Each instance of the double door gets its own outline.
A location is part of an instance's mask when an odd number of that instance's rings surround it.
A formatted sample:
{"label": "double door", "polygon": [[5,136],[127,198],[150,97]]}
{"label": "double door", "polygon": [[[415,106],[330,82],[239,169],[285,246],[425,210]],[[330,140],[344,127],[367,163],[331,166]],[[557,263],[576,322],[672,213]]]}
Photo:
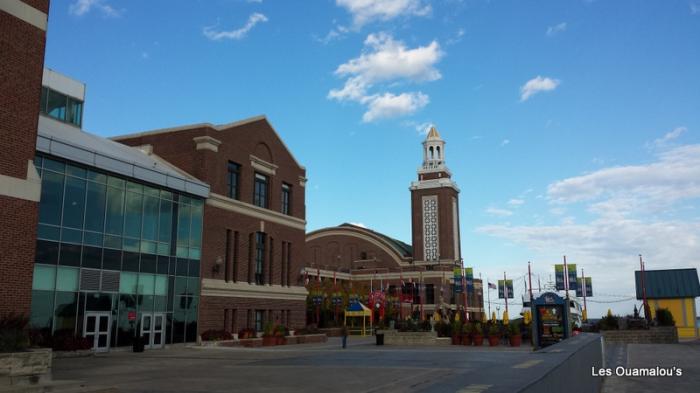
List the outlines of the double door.
{"label": "double door", "polygon": [[146,313],[142,315],[140,327],[140,333],[144,340],[145,348],[149,348],[154,349],[163,347],[165,334],[164,330],[165,326],[165,317],[163,313]]}
{"label": "double door", "polygon": [[92,349],[96,352],[106,352],[109,350],[110,340],[111,313],[107,312],[86,312],[83,328],[83,336],[93,343]]}

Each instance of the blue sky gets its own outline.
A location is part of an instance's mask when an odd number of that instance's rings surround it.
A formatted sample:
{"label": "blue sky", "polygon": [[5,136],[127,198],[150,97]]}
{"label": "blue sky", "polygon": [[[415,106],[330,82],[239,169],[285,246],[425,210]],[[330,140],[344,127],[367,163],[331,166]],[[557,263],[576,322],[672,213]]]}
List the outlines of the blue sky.
{"label": "blue sky", "polygon": [[[265,113],[308,172],[307,201],[308,230],[354,221],[403,240],[410,241],[409,184],[421,162],[421,143],[426,125],[434,123],[447,142],[446,160],[460,188],[462,251],[466,264],[489,277],[507,272],[522,281],[528,259],[545,282],[564,253],[593,277],[596,301],[623,300],[633,294],[632,272],[642,252],[649,268],[700,267],[700,136],[700,1],[521,1],[331,0],[300,2],[263,0],[151,1],[84,0],[51,2],[46,66],[87,83],[84,129],[105,136],[200,122],[225,123]],[[631,302],[590,304],[592,317],[610,308],[619,313],[631,313]]]}

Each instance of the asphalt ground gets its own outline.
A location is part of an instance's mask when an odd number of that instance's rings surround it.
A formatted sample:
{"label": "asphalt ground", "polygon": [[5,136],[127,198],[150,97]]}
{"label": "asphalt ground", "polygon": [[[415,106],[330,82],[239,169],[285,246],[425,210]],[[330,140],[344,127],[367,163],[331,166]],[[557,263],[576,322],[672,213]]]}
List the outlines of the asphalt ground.
{"label": "asphalt ground", "polygon": [[116,387],[123,392],[381,392],[511,392],[531,382],[563,359],[563,354],[552,353],[544,355],[532,352],[529,347],[512,348],[503,346],[481,348],[453,346],[412,348],[374,345],[373,338],[350,338],[348,349],[341,349],[339,338],[330,338],[328,343],[258,348],[217,348],[183,347],[150,351],[144,353],[116,352],[88,357],[55,359],[53,366],[54,379],[83,380],[89,385]]}

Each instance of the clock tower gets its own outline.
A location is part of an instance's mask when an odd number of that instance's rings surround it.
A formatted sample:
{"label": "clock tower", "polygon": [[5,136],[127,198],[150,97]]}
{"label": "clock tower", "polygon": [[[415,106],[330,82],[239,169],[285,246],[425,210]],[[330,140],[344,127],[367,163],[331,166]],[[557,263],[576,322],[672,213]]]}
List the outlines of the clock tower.
{"label": "clock tower", "polygon": [[423,162],[417,173],[418,179],[412,182],[410,187],[412,216],[412,238],[414,263],[437,264],[446,264],[453,265],[461,259],[459,224],[459,212],[458,199],[459,189],[456,184],[451,178],[451,173],[445,163],[445,144],[436,128],[432,126],[423,143]]}

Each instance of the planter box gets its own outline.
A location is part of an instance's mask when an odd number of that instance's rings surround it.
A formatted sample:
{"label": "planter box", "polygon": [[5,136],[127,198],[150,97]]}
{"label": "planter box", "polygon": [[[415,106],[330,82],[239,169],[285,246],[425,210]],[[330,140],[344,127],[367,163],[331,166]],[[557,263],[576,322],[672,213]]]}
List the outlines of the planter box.
{"label": "planter box", "polygon": [[5,353],[0,353],[0,386],[8,386],[22,384],[34,384],[47,381],[51,379],[52,349],[34,349],[25,352]]}
{"label": "planter box", "polygon": [[451,341],[451,338],[439,339],[437,336],[436,332],[399,332],[396,330],[377,330],[377,334],[384,334],[384,345],[398,345],[415,346],[426,345],[430,346],[443,345],[450,345]]}
{"label": "planter box", "polygon": [[674,343],[678,343],[678,333],[676,327],[652,327],[647,330],[604,330],[600,332],[606,342],[615,343],[663,343],[667,344]]}

